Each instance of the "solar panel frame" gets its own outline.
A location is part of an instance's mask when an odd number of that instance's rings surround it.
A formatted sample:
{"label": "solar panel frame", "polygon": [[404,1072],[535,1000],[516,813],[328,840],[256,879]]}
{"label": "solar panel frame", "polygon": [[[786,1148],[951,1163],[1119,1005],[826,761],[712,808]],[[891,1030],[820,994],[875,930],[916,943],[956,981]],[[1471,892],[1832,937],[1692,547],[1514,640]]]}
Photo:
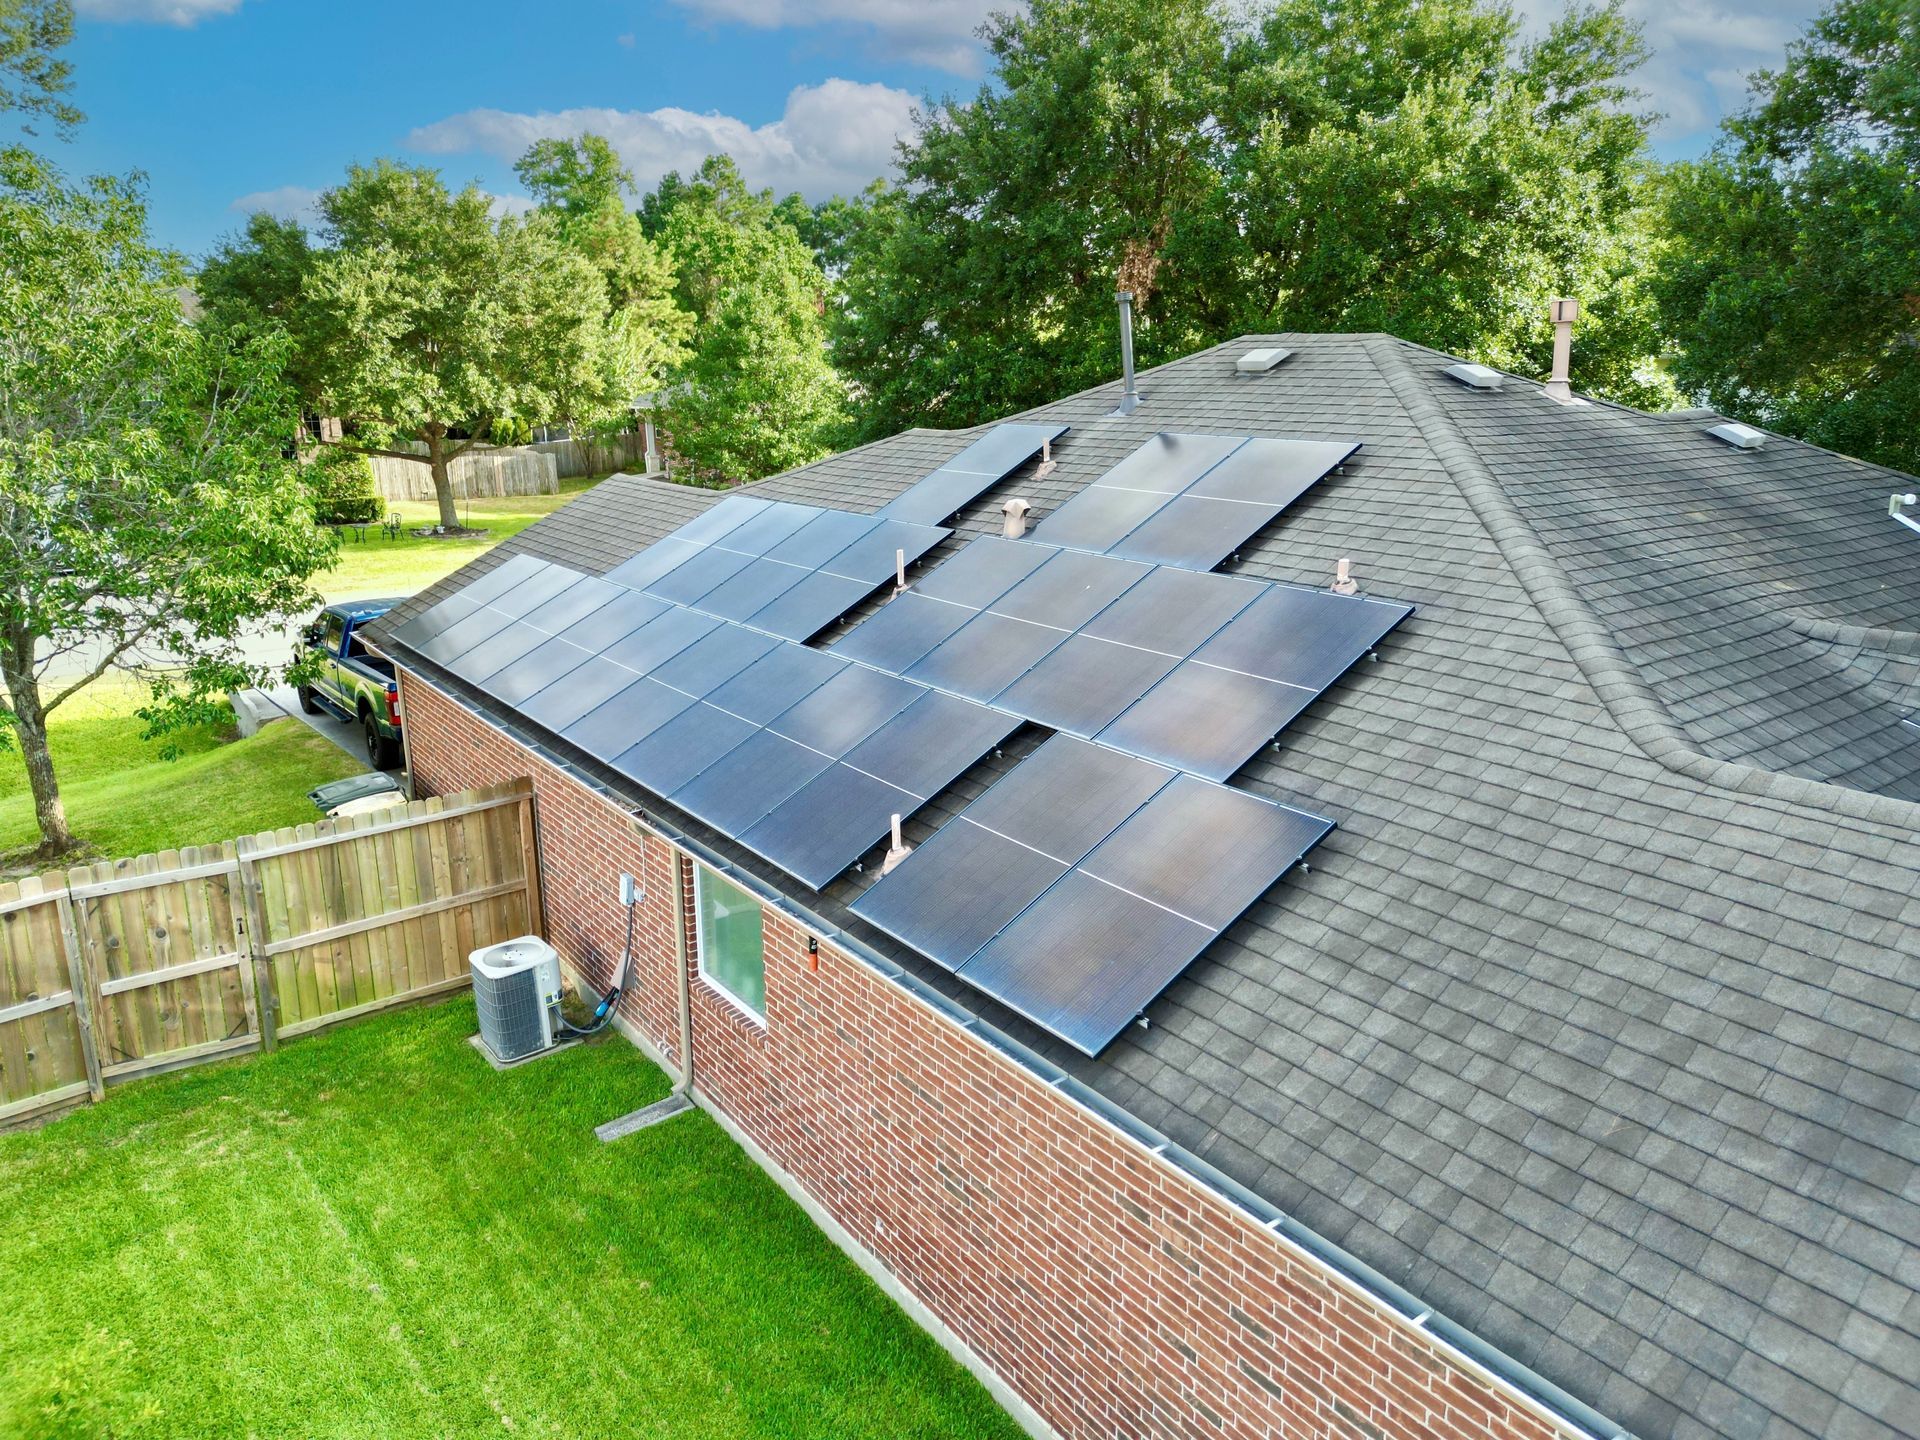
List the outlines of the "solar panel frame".
{"label": "solar panel frame", "polygon": [[523,553],[517,553],[508,557],[489,571],[466,584],[459,593],[480,604],[485,604],[502,595],[527,579],[551,566],[551,562]]}
{"label": "solar panel frame", "polygon": [[415,648],[420,655],[447,669],[465,652],[515,622],[513,616],[489,606],[483,606],[464,619],[457,621]]}
{"label": "solar panel frame", "polygon": [[739,528],[743,524],[771,507],[773,502],[758,497],[735,494],[724,498],[697,516],[676,528],[670,537],[701,545],[715,543]]}
{"label": "solar panel frame", "polygon": [[463,619],[483,607],[484,601],[469,598],[466,591],[462,590],[445,597],[399,626],[395,632],[395,638],[406,645],[415,648],[459,620]]}
{"label": "solar panel frame", "polygon": [[1041,452],[1043,445],[1068,432],[1070,426],[1063,424],[1021,422],[995,425],[990,431],[972,442],[939,468],[1003,478]]}

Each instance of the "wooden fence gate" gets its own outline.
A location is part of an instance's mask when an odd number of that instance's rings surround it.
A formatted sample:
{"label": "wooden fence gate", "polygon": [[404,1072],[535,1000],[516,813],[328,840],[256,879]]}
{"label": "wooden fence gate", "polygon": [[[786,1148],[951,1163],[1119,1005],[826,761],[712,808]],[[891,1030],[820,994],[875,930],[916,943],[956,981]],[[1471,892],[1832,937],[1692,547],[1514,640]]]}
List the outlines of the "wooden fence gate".
{"label": "wooden fence gate", "polygon": [[542,929],[530,784],[518,781],[359,816],[0,884],[0,1124],[103,1093],[106,1083],[277,1044],[278,1039],[463,986],[471,949]]}

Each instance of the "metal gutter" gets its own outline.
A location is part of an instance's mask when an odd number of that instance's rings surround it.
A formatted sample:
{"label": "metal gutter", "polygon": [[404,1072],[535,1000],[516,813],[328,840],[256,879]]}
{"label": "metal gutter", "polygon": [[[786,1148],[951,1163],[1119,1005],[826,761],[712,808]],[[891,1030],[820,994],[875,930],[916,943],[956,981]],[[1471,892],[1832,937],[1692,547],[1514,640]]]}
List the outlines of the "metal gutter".
{"label": "metal gutter", "polygon": [[[1636,1440],[1631,1433],[1523,1364],[1438,1312],[1410,1292],[1128,1112],[1045,1057],[872,948],[868,943],[794,900],[771,883],[612,788],[528,730],[468,704],[465,708],[564,774],[638,820],[672,844],[876,972],[1104,1122],[1309,1255],[1386,1310],[1438,1340],[1519,1393],[1571,1431],[1590,1440]],[[450,695],[465,687],[435,682]]]}

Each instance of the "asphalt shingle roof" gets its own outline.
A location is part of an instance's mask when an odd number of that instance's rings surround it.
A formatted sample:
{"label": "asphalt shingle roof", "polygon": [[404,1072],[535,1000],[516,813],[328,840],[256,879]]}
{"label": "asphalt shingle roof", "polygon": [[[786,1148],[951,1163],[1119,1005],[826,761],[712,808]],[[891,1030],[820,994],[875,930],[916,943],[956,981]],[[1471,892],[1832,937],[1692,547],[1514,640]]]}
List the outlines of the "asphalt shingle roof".
{"label": "asphalt shingle roof", "polygon": [[[1885,520],[1885,494],[1912,481],[1781,439],[1742,453],[1698,433],[1707,421],[1553,405],[1530,383],[1473,393],[1442,377],[1447,358],[1384,336],[1248,336],[1143,375],[1136,415],[1108,419],[1117,384],[1031,411],[1073,424],[1048,480],[1022,473],[965,511],[935,564],[969,535],[997,531],[999,501],[1023,494],[1040,519],[1159,429],[1360,440],[1364,448],[1244,550],[1236,573],[1324,585],[1344,555],[1367,591],[1418,605],[1418,613],[1234,782],[1337,818],[1341,828],[1222,937],[1098,1062],[1074,1055],[863,926],[845,910],[872,872],[798,898],[983,1013],[1149,1123],[1640,1437],[1801,1436],[1891,1440],[1920,1412],[1920,1005],[1913,960],[1920,923],[1914,773],[1897,732],[1920,641],[1908,628],[1920,597],[1920,543]],[[452,586],[517,550],[595,571],[607,569],[720,497],[653,480],[614,478],[448,582]],[[914,431],[761,483],[755,493],[857,510],[876,509],[975,435]],[[913,820],[922,840],[1041,737],[1030,730],[1004,761],[983,762]],[[1233,358],[1262,342],[1296,351],[1269,375],[1239,376]],[[603,769],[602,778],[665,814],[667,808]],[[711,836],[769,881],[779,873]]]}

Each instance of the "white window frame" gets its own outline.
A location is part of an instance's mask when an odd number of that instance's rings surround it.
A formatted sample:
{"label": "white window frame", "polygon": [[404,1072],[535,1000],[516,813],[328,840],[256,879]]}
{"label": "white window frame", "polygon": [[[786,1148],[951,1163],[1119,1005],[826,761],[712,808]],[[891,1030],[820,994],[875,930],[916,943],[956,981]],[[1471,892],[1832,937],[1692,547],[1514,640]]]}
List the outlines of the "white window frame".
{"label": "white window frame", "polygon": [[[766,960],[765,905],[759,898],[743,887],[719,875],[711,873],[706,866],[696,863],[694,867],[694,910],[695,946],[698,970],[702,981],[754,1024],[764,1027],[766,1023],[764,1006]],[[724,979],[709,969],[709,958],[712,952],[707,931],[704,898],[706,887],[716,882],[753,903],[761,914],[762,1009],[755,1009],[751,1002],[735,992]]]}

